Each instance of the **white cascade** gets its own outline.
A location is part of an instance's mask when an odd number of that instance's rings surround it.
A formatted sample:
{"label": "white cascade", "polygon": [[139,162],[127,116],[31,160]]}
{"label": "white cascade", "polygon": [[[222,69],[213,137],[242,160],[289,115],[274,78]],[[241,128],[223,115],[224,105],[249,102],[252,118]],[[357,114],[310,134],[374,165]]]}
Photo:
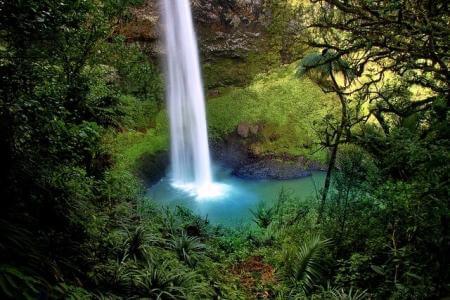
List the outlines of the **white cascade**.
{"label": "white cascade", "polygon": [[198,195],[212,192],[213,182],[207,132],[207,126],[205,108],[205,101],[201,76],[198,50],[189,0],[162,0],[162,14],[165,32],[166,62],[166,94],[170,123],[171,145],[171,174],[174,186],[187,190]]}

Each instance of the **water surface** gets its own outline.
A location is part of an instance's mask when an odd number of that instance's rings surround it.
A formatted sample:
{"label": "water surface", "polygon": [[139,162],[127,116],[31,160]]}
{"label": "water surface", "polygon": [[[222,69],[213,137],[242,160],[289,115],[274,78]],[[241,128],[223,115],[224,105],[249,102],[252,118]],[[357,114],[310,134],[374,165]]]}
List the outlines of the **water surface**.
{"label": "water surface", "polygon": [[199,199],[192,195],[186,192],[173,187],[169,178],[165,177],[148,189],[148,195],[155,201],[162,206],[175,207],[178,205],[184,206],[190,209],[195,213],[207,218],[214,224],[220,224],[228,226],[238,226],[242,224],[250,223],[253,217],[250,210],[256,209],[259,203],[263,202],[268,205],[273,204],[277,199],[280,192],[283,189],[294,197],[298,198],[299,201],[305,201],[315,195],[317,189],[321,188],[326,174],[322,172],[313,172],[312,176],[297,179],[287,180],[248,180],[235,177],[231,175],[228,169],[221,168],[215,170],[215,181],[220,184],[222,194],[216,197]]}

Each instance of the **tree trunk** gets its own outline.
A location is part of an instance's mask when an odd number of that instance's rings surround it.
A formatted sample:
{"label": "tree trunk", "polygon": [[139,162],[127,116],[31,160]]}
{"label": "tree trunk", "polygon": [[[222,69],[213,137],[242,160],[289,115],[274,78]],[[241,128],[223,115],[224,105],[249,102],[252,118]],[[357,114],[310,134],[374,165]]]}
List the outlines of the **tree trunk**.
{"label": "tree trunk", "polygon": [[324,211],[326,200],[331,183],[331,174],[336,162],[336,160],[338,148],[339,143],[337,141],[339,140],[342,133],[342,128],[340,127],[339,126],[338,131],[336,136],[336,140],[331,150],[331,154],[329,162],[323,190],[319,209],[318,222],[321,219]]}
{"label": "tree trunk", "polygon": [[[333,85],[335,91],[338,95],[341,105],[341,121],[339,126],[336,130],[336,134],[331,150],[331,154],[330,159],[328,164],[328,168],[325,180],[319,209],[317,222],[319,222],[322,218],[328,193],[331,185],[331,178],[332,172],[335,166],[336,162],[337,153],[343,131],[347,123],[348,119],[347,106],[347,102],[344,96],[340,91],[340,88],[332,71],[330,75]],[[330,66],[331,71],[333,66]]]}

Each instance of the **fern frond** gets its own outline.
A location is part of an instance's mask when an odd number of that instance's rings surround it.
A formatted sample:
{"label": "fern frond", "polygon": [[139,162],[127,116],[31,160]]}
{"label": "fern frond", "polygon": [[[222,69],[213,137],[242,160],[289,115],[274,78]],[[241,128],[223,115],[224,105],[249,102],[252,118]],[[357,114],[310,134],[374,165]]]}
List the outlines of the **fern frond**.
{"label": "fern frond", "polygon": [[327,247],[331,244],[331,240],[327,239],[323,239],[319,236],[312,236],[309,240],[305,241],[294,253],[288,254],[286,261],[287,266],[286,267],[284,276],[292,282],[293,286],[302,288],[306,293],[311,289],[320,278],[320,255],[323,249]]}

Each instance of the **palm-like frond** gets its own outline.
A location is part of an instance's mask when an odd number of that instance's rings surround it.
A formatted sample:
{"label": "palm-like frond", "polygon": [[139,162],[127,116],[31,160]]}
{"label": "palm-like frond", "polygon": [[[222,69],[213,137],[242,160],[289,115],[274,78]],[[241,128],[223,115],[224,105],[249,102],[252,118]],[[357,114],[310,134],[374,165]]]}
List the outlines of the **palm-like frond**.
{"label": "palm-like frond", "polygon": [[329,239],[323,239],[319,236],[313,236],[292,253],[288,253],[285,262],[284,277],[293,283],[293,286],[302,288],[305,292],[309,291],[320,277],[320,264],[319,266],[320,252],[332,243]]}
{"label": "palm-like frond", "polygon": [[2,238],[0,241],[0,253],[13,249],[16,251],[25,252],[32,247],[31,238],[30,239],[31,233],[20,226],[16,226],[9,223],[3,220],[0,220],[0,234]]}
{"label": "palm-like frond", "polygon": [[177,272],[170,270],[168,264],[165,262],[158,266],[153,265],[149,263],[145,268],[137,271],[134,277],[136,283],[140,294],[151,299],[186,299],[186,294],[185,289],[177,283],[182,279],[178,278],[183,276],[183,273]]}
{"label": "palm-like frond", "polygon": [[143,226],[139,226],[133,231],[126,230],[126,238],[124,243],[125,245],[125,251],[124,256],[132,257],[136,260],[137,259],[141,259],[148,256],[148,249],[151,243],[152,244],[160,242],[157,238],[147,232]]}
{"label": "palm-like frond", "polygon": [[189,265],[193,265],[196,261],[196,254],[205,250],[205,246],[197,237],[193,237],[189,236],[184,232],[179,236],[173,236],[171,240],[170,240],[168,244],[169,248],[175,251],[180,259]]}
{"label": "palm-like frond", "polygon": [[55,271],[56,265],[53,261],[49,261],[40,251],[39,245],[34,238],[32,233],[23,226],[16,223],[10,223],[5,220],[0,220],[0,255],[2,259],[0,266],[0,295],[5,295],[11,298],[15,298],[20,297],[26,299],[35,299],[40,290],[44,290],[50,287],[43,274],[42,267],[46,266],[47,270]]}
{"label": "palm-like frond", "polygon": [[308,54],[300,61],[297,73],[298,76],[308,75],[315,78],[318,83],[322,85],[327,85],[331,75],[342,74],[346,81],[350,80],[354,77],[354,73],[347,62],[337,55],[337,53],[331,50],[320,53],[315,52]]}
{"label": "palm-like frond", "polygon": [[7,265],[0,265],[0,294],[2,294],[6,297],[13,299],[19,297],[25,299],[35,299],[39,293],[39,289],[44,285],[38,280],[40,279],[25,274],[15,267]]}
{"label": "palm-like frond", "polygon": [[348,292],[347,292],[342,289],[330,291],[334,299],[339,300],[357,300],[368,299],[369,295],[367,294],[366,290],[362,290],[354,289],[351,287]]}
{"label": "palm-like frond", "polygon": [[257,207],[256,211],[250,210],[250,211],[253,216],[253,221],[261,228],[266,228],[270,225],[273,220],[275,211],[271,206],[271,208],[267,208],[262,204]]}
{"label": "palm-like frond", "polygon": [[133,291],[134,293],[144,297],[147,299],[210,299],[211,295],[211,289],[202,280],[197,273],[183,270],[171,265],[166,261],[160,264],[153,264],[147,261],[147,265],[142,268],[135,270],[134,280],[137,289]]}

